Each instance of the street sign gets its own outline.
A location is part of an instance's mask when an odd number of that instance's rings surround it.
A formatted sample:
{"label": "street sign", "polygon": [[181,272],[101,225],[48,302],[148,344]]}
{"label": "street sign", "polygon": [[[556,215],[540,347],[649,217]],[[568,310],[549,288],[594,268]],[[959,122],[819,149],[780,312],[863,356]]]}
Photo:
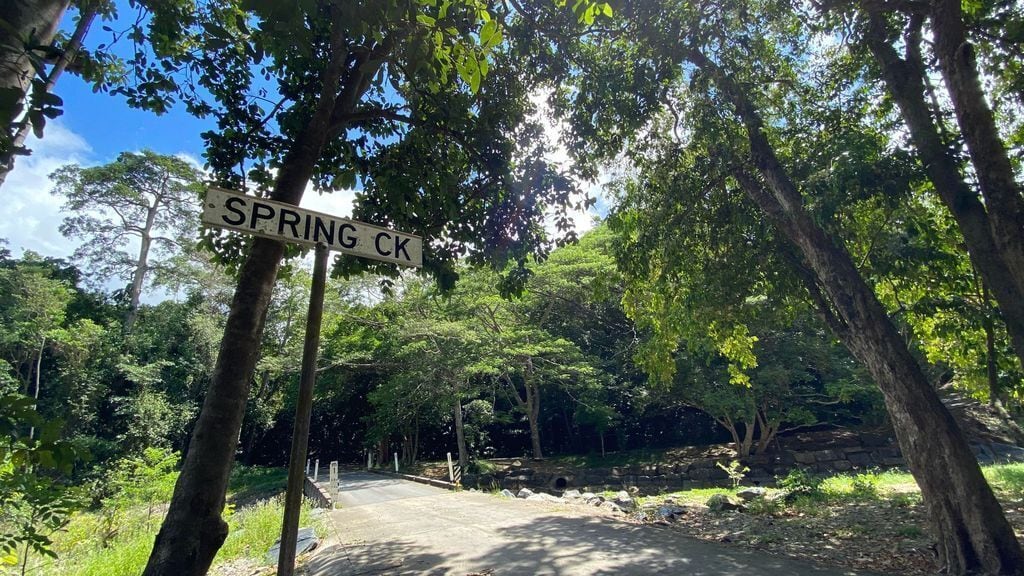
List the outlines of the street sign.
{"label": "street sign", "polygon": [[422,267],[422,240],[416,236],[356,221],[307,210],[291,205],[218,188],[209,188],[203,206],[202,221],[208,225],[287,242],[314,246],[322,243],[332,250],[372,259],[408,266]]}
{"label": "street sign", "polygon": [[[208,225],[287,242],[315,246],[315,256],[300,377],[299,394],[296,405],[280,551],[278,558],[278,576],[292,576],[294,569],[304,471],[302,463],[306,461],[305,475],[310,467],[307,458],[312,399],[316,378],[316,370],[329,251],[333,250],[406,266],[422,267],[422,242],[420,237],[359,222],[299,208],[293,205],[260,198],[233,191],[210,187],[203,205],[202,222]],[[331,463],[331,477],[337,475],[337,463]],[[318,476],[319,459],[314,464],[314,482]]]}

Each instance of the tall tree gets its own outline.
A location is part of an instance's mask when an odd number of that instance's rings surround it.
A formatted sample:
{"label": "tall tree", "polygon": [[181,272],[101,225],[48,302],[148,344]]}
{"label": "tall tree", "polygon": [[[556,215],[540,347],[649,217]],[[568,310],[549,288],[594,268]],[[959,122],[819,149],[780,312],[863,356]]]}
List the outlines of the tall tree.
{"label": "tall tree", "polygon": [[[150,273],[164,264],[163,262],[195,237],[198,219],[197,202],[201,188],[202,172],[180,158],[162,155],[147,150],[140,153],[122,153],[114,163],[91,168],[69,165],[59,169],[50,176],[55,184],[53,193],[66,198],[63,210],[75,214],[64,220],[61,229],[64,236],[86,240],[75,252],[75,257],[88,263],[95,276],[102,278],[119,277],[130,281],[124,327],[126,334],[131,332],[137,316],[141,294]],[[132,238],[140,242],[137,254],[127,253],[126,245]]]}
{"label": "tall tree", "polygon": [[584,389],[594,386],[601,376],[592,359],[587,357],[569,340],[552,335],[529,317],[528,300],[505,299],[497,292],[498,276],[481,271],[463,281],[456,293],[464,314],[470,318],[474,329],[481,334],[481,347],[486,349],[497,378],[510,402],[526,417],[530,432],[532,456],[536,459],[544,458],[540,430],[542,397],[546,389],[556,386]]}
{"label": "tall tree", "polygon": [[[922,50],[928,11],[916,9],[907,16],[878,2],[864,2],[860,8],[863,15],[862,41],[877,62],[880,75],[906,123],[910,136],[937,194],[953,215],[962,233],[972,261],[997,302],[1018,359],[1024,368],[1024,224],[1024,198],[1015,179],[1006,148],[999,135],[992,112],[982,91],[971,44],[966,37],[960,3],[937,0],[930,4],[935,48],[956,114],[958,125],[965,139],[981,194],[970,186],[963,172],[961,158],[942,119],[944,111],[936,107],[938,100]],[[902,37],[890,22],[894,19],[904,25]],[[899,39],[904,45],[904,55],[900,55],[893,43]]]}
{"label": "tall tree", "polygon": [[[1024,564],[1020,546],[956,424],[842,242],[822,227],[828,216],[812,214],[808,204],[818,199],[794,177],[793,165],[799,165],[800,154],[788,154],[789,167],[778,150],[800,150],[785,137],[802,111],[788,100],[811,75],[806,68],[815,62],[805,48],[811,44],[789,4],[770,2],[720,2],[712,9],[683,2],[630,4],[627,38],[644,38],[643,43],[609,42],[608,51],[631,53],[631,73],[622,79],[607,75],[578,81],[573,110],[586,109],[586,100],[597,96],[603,83],[635,82],[643,86],[629,90],[632,98],[614,107],[615,114],[596,115],[600,129],[581,113],[574,118],[583,128],[582,132],[617,144],[630,138],[630,127],[647,128],[652,114],[623,121],[638,105],[681,112],[690,128],[680,138],[708,160],[709,178],[722,178],[737,185],[794,250],[794,270],[822,318],[865,367],[881,389],[900,444],[929,509],[944,568],[954,573],[1020,574]],[[672,100],[659,83],[672,83],[684,69],[687,83],[680,100]],[[773,112],[766,122],[763,109]]]}

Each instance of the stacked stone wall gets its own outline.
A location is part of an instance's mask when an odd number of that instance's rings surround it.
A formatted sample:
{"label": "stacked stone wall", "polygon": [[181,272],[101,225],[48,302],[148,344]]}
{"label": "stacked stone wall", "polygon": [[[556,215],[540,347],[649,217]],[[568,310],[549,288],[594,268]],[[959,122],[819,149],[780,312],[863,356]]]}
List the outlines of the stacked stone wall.
{"label": "stacked stone wall", "polygon": [[[654,494],[665,491],[726,486],[732,484],[728,474],[719,464],[727,467],[731,461],[729,457],[718,456],[681,461],[603,468],[536,470],[530,467],[528,461],[518,461],[502,472],[465,478],[464,486],[477,485],[484,489],[507,489],[515,491],[524,488],[558,493],[568,489],[597,491],[635,488],[641,494]],[[846,436],[814,447],[796,438],[770,452],[741,459],[742,464],[749,468],[742,481],[743,485],[774,486],[779,478],[785,477],[791,470],[799,468],[823,475],[854,472],[875,469],[883,470],[904,467],[904,461],[899,449],[892,439],[875,436]],[[1018,447],[990,444],[973,446],[980,462],[1024,460],[1024,450]]]}

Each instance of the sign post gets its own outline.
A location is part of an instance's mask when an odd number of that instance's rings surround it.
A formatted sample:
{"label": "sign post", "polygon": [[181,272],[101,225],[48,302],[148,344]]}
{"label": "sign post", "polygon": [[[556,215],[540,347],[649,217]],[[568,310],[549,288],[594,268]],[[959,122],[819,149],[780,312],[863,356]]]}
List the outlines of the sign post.
{"label": "sign post", "polygon": [[303,493],[303,462],[306,458],[307,453],[313,391],[316,375],[316,360],[318,352],[325,286],[328,250],[326,245],[320,244],[316,248],[313,279],[308,312],[299,390],[291,449],[288,480],[277,572],[279,576],[290,576],[294,571],[299,515]]}
{"label": "sign post", "polygon": [[[278,563],[278,576],[293,576],[299,517],[305,477],[310,472],[307,454],[313,392],[315,381],[328,259],[331,250],[405,266],[418,267],[422,265],[422,240],[416,236],[360,222],[302,209],[296,206],[218,188],[208,188],[201,219],[204,224],[285,242],[315,246],[315,257],[301,370],[300,385],[291,449],[287,489]],[[314,482],[318,471],[318,459],[314,466]]]}

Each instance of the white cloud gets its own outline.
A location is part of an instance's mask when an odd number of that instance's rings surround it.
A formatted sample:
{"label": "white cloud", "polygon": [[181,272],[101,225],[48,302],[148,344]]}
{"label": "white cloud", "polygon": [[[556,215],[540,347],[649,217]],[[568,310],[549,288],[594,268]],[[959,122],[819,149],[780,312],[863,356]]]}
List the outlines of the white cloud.
{"label": "white cloud", "polygon": [[51,257],[67,257],[75,250],[75,243],[64,238],[58,230],[63,217],[59,210],[64,200],[51,194],[53,185],[48,176],[58,168],[69,163],[88,164],[93,151],[82,137],[65,127],[60,120],[48,122],[44,139],[38,140],[31,135],[26,146],[33,151],[33,155],[17,158],[14,168],[0,190],[0,198],[5,206],[5,218],[0,221],[0,238],[6,238],[14,255],[19,255],[26,249]]}
{"label": "white cloud", "polygon": [[314,190],[312,184],[308,183],[300,204],[302,208],[344,218],[351,218],[356,190],[342,190],[321,194]]}

